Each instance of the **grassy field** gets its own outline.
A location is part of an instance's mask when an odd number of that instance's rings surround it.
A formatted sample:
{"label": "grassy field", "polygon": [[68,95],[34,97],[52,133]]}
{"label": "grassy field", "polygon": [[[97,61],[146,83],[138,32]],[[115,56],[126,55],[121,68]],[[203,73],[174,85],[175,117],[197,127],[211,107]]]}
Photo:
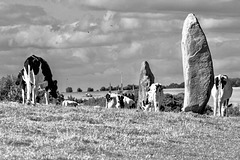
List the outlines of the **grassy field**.
{"label": "grassy field", "polygon": [[132,110],[105,109],[97,106],[93,107],[85,106],[72,107],[52,106],[27,106],[15,103],[0,103],[0,159],[12,160],[10,159],[21,159],[26,160],[30,159],[61,160],[88,159],[187,159],[240,159],[240,117],[234,117],[222,118],[190,113],[179,113],[161,112],[157,113]]}

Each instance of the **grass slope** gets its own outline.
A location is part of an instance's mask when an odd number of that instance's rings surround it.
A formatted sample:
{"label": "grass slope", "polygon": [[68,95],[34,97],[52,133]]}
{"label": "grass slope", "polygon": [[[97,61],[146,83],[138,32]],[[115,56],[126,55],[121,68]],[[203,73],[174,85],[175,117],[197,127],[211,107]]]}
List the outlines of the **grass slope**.
{"label": "grass slope", "polygon": [[223,118],[188,113],[174,113],[162,112],[158,113],[150,112],[144,112],[133,110],[129,110],[107,109],[99,107],[80,106],[75,108],[73,107],[49,106],[29,106],[13,103],[0,103],[0,159],[25,159],[42,159],[49,160],[56,159],[60,160],[71,159],[166,159],[240,159],[240,117]]}

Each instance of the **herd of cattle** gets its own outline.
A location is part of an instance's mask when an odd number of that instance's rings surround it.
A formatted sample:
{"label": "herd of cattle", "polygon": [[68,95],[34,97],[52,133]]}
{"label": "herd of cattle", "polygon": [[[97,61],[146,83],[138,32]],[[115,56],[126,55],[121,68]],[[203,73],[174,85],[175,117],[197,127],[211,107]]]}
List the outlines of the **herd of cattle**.
{"label": "herd of cattle", "polygon": [[[23,68],[19,73],[17,78],[16,85],[20,85],[22,92],[22,96],[23,104],[27,103],[28,104],[36,104],[36,97],[39,91],[44,91],[45,98],[46,100],[46,104],[49,104],[49,93],[53,98],[57,98],[57,81],[52,79],[52,74],[49,66],[47,62],[43,59],[34,55],[32,55],[25,60]],[[214,85],[212,89],[212,94],[214,102],[214,117],[218,112],[222,116],[227,116],[227,108],[232,105],[229,105],[229,100],[232,94],[233,90],[230,81],[226,75],[220,75],[216,76],[214,81]],[[162,106],[164,97],[163,88],[161,84],[157,83],[153,83],[148,89],[146,95],[146,100],[140,103],[140,108],[145,111],[150,111],[152,108],[156,111],[160,111]],[[112,93],[106,93],[106,108],[136,108],[137,104],[134,100],[122,94]],[[69,100],[63,100],[62,105],[66,106],[71,105],[75,106],[79,104]],[[25,99],[25,91],[26,93],[26,102]]]}

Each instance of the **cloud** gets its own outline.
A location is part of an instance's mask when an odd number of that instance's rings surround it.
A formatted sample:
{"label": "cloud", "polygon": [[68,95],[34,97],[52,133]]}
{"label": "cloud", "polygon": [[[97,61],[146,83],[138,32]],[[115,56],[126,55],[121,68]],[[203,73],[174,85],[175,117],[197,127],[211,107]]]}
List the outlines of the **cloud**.
{"label": "cloud", "polygon": [[32,24],[43,25],[57,23],[57,20],[50,16],[48,16],[44,9],[38,6],[25,5],[19,4],[9,4],[2,2],[0,2],[0,26],[16,25],[23,24]]}
{"label": "cloud", "polygon": [[163,11],[167,12],[172,11],[186,11],[190,12],[195,11],[207,12],[224,13],[239,13],[239,9],[240,3],[238,0],[217,0],[213,1],[205,0],[194,0],[196,1],[188,0],[181,0],[181,3],[176,3],[176,1],[174,0],[153,0],[149,1],[141,0],[130,0],[132,1],[126,0],[117,1],[107,0],[84,0],[80,1],[76,0],[51,0],[53,1],[63,3],[63,2],[68,3],[73,6],[78,6],[82,8],[86,7],[91,9],[94,10],[110,10],[124,12],[147,12],[156,13],[160,11],[163,12]]}
{"label": "cloud", "polygon": [[226,17],[220,16],[217,18],[212,18],[200,17],[199,19],[201,26],[205,29],[217,30],[223,32],[235,32],[239,30],[240,28],[240,24],[239,17]]}

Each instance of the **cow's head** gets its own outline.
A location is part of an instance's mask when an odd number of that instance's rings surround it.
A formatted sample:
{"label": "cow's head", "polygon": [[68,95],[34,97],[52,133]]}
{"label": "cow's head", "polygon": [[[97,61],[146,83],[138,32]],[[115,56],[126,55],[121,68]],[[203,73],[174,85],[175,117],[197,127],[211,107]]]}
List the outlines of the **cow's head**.
{"label": "cow's head", "polygon": [[112,100],[112,99],[109,93],[107,93],[105,97],[106,97],[106,101],[108,102]]}
{"label": "cow's head", "polygon": [[153,83],[150,87],[151,92],[153,92],[158,93],[162,91],[163,89],[162,85],[159,83]]}
{"label": "cow's head", "polygon": [[118,109],[117,100],[117,95],[112,93],[107,93],[105,97],[106,97],[106,107],[109,108],[113,108],[117,107]]}
{"label": "cow's head", "polygon": [[214,82],[217,90],[220,88],[221,89],[223,89],[227,83],[228,77],[227,75],[223,75],[219,74],[221,75],[215,76]]}
{"label": "cow's head", "polygon": [[53,80],[53,82],[49,85],[52,85],[48,88],[50,88],[50,93],[53,98],[57,98],[57,91],[58,87],[57,84],[57,80]]}

